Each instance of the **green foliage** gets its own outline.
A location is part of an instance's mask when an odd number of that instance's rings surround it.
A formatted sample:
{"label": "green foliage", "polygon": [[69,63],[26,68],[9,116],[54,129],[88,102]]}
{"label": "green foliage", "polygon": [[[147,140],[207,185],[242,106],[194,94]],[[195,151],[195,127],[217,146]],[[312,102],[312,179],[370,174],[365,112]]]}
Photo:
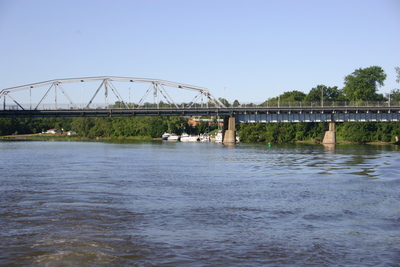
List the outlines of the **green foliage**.
{"label": "green foliage", "polygon": [[323,101],[341,101],[345,100],[345,98],[342,91],[337,88],[337,86],[331,87],[330,87],[323,85],[319,85],[316,87],[312,88],[305,98],[304,97],[304,101],[311,102],[320,102],[323,97]]}
{"label": "green foliage", "polygon": [[[271,123],[267,124],[263,123],[241,123],[240,129],[238,132],[242,141],[258,142],[262,141],[271,142],[281,142],[304,141],[315,139],[316,140],[322,141],[322,136],[325,129],[325,123]],[[344,122],[336,124],[337,140],[341,142],[351,142],[360,143],[380,141],[387,142],[394,142],[396,136],[400,136],[400,122]]]}
{"label": "green foliage", "polygon": [[275,102],[279,101],[282,102],[294,102],[303,101],[306,96],[306,94],[300,91],[295,90],[293,91],[285,92],[279,96],[268,99],[268,101]]}
{"label": "green foliage", "polygon": [[396,136],[400,136],[400,122],[345,122],[343,123],[337,123],[336,127],[337,139],[339,141],[344,141],[360,143],[380,141],[385,142],[394,142]]}
{"label": "green foliage", "polygon": [[163,121],[162,117],[152,117],[149,123],[149,134],[152,138],[156,138],[162,136],[166,129],[167,128]]}
{"label": "green foliage", "polygon": [[234,100],[233,105],[233,107],[237,107],[241,105],[240,104],[238,100]]}
{"label": "green foliage", "polygon": [[13,130],[12,123],[12,119],[8,118],[2,118],[4,119],[0,119],[0,135],[7,135],[11,134],[12,130]]}
{"label": "green foliage", "polygon": [[246,141],[254,142],[261,141],[265,141],[264,136],[262,136],[265,132],[265,124],[257,123],[242,123],[240,129],[238,132],[240,136],[241,140]]}
{"label": "green foliage", "polygon": [[170,133],[174,133],[179,134],[182,132],[182,127],[185,122],[186,124],[186,120],[184,118],[177,116],[173,116],[171,117],[165,117],[164,120],[167,126],[166,132]]}
{"label": "green foliage", "polygon": [[[78,135],[84,138],[94,138],[98,137],[111,138],[128,138],[136,136],[158,138],[165,132],[172,132],[180,134],[184,131],[194,134],[209,132],[217,128],[216,122],[210,127],[207,122],[202,122],[195,127],[189,126],[184,118],[179,117],[78,117],[76,118],[7,118],[0,119],[0,135],[6,135],[18,133],[23,134],[35,133],[39,129],[43,129],[42,131],[58,126],[64,128],[64,132],[71,130],[76,131]],[[239,134],[242,141],[259,142],[281,142],[304,141],[315,139],[321,141],[325,127],[324,123],[241,123],[236,126]],[[337,139],[340,143],[345,141],[361,143],[379,141],[390,142],[394,142],[396,136],[400,136],[400,122],[344,122],[336,124]]]}
{"label": "green foliage", "polygon": [[240,129],[238,132],[242,141],[259,142],[259,141],[274,142],[280,142],[303,141],[313,139],[321,139],[323,128],[323,123],[271,123],[267,124],[263,123],[240,123]]}
{"label": "green foliage", "polygon": [[355,70],[352,74],[345,77],[345,87],[342,89],[348,99],[352,101],[375,101],[381,98],[377,93],[378,87],[383,86],[385,80],[387,76],[382,68],[378,66],[373,66],[368,68],[362,69],[362,68]]}
{"label": "green foliage", "polygon": [[392,89],[389,95],[388,93],[386,96],[389,100],[390,98],[390,101],[400,101],[400,90],[398,89]]}
{"label": "green foliage", "polygon": [[230,105],[230,103],[224,98],[219,98],[219,101],[225,105],[227,107],[231,106]]}

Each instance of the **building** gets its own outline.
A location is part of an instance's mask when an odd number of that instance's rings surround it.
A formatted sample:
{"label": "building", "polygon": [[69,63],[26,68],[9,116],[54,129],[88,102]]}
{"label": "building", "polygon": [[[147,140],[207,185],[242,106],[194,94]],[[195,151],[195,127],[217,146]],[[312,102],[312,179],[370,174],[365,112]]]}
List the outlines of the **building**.
{"label": "building", "polygon": [[46,131],[45,134],[61,134],[61,131],[58,129],[50,129]]}

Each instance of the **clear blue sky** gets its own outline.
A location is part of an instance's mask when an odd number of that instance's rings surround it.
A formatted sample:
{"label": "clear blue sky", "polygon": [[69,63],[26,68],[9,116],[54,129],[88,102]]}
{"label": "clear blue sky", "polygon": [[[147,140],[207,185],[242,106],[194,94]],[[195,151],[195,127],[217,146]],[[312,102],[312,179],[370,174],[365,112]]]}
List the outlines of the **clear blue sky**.
{"label": "clear blue sky", "polygon": [[225,97],[230,103],[237,99],[241,102],[262,102],[283,92],[297,90],[307,93],[314,87],[320,84],[342,88],[344,77],[357,69],[376,65],[382,67],[388,76],[384,86],[378,93],[385,93],[400,86],[396,81],[395,67],[400,65],[400,0],[394,0],[244,0],[136,0],[126,1],[78,0],[0,0],[0,89],[55,79],[100,76],[116,76],[161,79],[209,88],[217,97]]}

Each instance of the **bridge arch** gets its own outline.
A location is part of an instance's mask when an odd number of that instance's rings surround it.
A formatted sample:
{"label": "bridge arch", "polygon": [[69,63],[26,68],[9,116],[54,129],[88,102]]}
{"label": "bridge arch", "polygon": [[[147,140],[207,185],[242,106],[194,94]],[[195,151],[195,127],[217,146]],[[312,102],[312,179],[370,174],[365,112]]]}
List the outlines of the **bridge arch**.
{"label": "bridge arch", "polygon": [[[70,108],[91,108],[100,91],[104,91],[104,104],[109,106],[108,100],[109,96],[113,95],[121,105],[128,109],[132,108],[129,101],[126,100],[126,91],[124,96],[114,83],[148,84],[143,95],[135,94],[136,98],[140,99],[136,104],[141,107],[148,98],[151,93],[153,94],[154,105],[161,102],[171,105],[178,109],[180,108],[180,102],[172,97],[171,88],[176,88],[188,92],[188,96],[192,97],[190,102],[185,103],[185,107],[191,107],[199,101],[205,99],[207,104],[210,103],[214,106],[225,108],[224,104],[216,97],[207,88],[180,83],[157,79],[140,78],[130,77],[103,76],[97,77],[88,77],[78,78],[58,79],[35,83],[4,89],[0,93],[0,99],[3,98],[4,110],[6,105],[6,98],[8,98],[21,109],[39,109],[41,105],[48,97],[51,90],[54,94],[54,107],[56,110],[59,106],[57,92],[61,92],[65,99],[69,102]],[[76,94],[79,88],[75,88],[75,98],[70,96],[71,91],[64,88],[66,84],[83,84],[89,82],[97,82],[101,84],[94,90],[93,95],[89,95],[89,101],[80,101],[83,97],[83,89],[81,98],[77,99]],[[29,108],[20,101],[15,95],[22,91],[29,92],[29,97],[30,101]],[[38,88],[45,88],[43,95],[39,93],[40,97],[36,96],[39,100],[32,102],[32,91]],[[28,97],[25,93],[25,102]],[[130,97],[130,86],[129,88],[129,99]]]}

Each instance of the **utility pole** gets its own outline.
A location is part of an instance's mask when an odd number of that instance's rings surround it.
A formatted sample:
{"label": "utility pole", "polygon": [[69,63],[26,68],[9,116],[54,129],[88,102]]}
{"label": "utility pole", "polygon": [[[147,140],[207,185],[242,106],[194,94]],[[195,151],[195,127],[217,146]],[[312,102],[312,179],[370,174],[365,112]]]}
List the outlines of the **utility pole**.
{"label": "utility pole", "polygon": [[82,86],[82,107],[83,109],[85,105],[84,104],[84,86]]}
{"label": "utility pole", "polygon": [[325,88],[321,87],[321,107],[323,107],[323,100],[324,94],[323,93],[324,89]]}
{"label": "utility pole", "polygon": [[280,106],[280,87],[278,84],[278,109]]}

